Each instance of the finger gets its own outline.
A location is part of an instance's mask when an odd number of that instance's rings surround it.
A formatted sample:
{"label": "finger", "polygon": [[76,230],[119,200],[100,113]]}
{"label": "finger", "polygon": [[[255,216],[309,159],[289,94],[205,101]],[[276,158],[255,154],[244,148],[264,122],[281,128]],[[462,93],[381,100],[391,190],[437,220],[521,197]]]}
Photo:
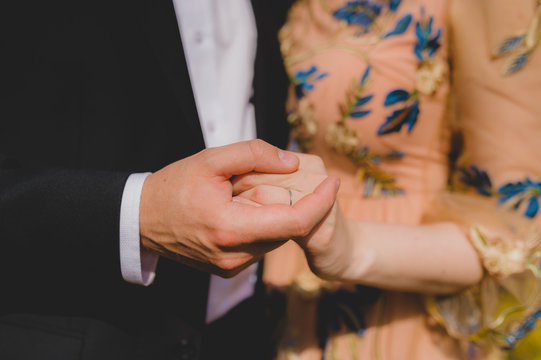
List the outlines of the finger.
{"label": "finger", "polygon": [[238,198],[242,198],[251,203],[261,205],[282,204],[291,205],[295,203],[305,195],[297,191],[277,186],[265,185],[261,185],[246,191],[238,195]]}
{"label": "finger", "polygon": [[235,177],[232,182],[233,186],[233,194],[237,195],[259,186],[277,186],[294,190],[301,193],[310,193],[328,176],[325,174],[320,174],[298,170],[296,172],[289,174],[269,174],[251,173]]}
{"label": "finger", "polygon": [[300,182],[304,178],[301,173],[296,172],[291,174],[271,174],[251,173],[237,176],[232,180],[233,190],[233,194],[238,194],[249,191],[249,190],[259,186],[275,186],[285,188],[295,188],[295,182]]}
{"label": "finger", "polygon": [[299,164],[299,160],[293,153],[281,150],[261,140],[253,140],[251,141],[241,142],[217,148],[209,149],[205,151],[205,159],[213,175],[223,176],[228,179],[235,175],[239,175],[251,172],[272,173],[290,173],[296,171]]}
{"label": "finger", "polygon": [[237,234],[239,243],[248,243],[256,241],[281,240],[306,236],[325,216],[332,207],[334,203],[339,185],[339,179],[335,177],[328,177],[316,188],[314,192],[307,195],[293,206],[283,205],[267,205],[256,207],[232,202],[229,214],[231,230]]}
{"label": "finger", "polygon": [[240,196],[240,195],[232,198],[232,201],[235,202],[239,203],[253,206],[258,207],[262,206],[262,204],[255,202],[252,200],[247,196]]}

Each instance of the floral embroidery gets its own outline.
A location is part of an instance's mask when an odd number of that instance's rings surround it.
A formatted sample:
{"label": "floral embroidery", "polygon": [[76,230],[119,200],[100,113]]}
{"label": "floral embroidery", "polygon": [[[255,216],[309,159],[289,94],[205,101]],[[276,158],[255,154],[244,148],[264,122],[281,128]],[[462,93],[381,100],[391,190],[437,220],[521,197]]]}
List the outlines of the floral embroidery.
{"label": "floral embroidery", "polygon": [[367,86],[371,69],[368,65],[363,75],[358,86],[355,86],[348,98],[345,106],[341,108],[342,118],[327,128],[325,136],[326,143],[333,149],[340,154],[349,156],[351,153],[355,152],[359,145],[360,141],[357,135],[356,131],[347,127],[346,122],[346,118],[360,119],[368,115],[372,111],[363,108],[372,100],[373,95],[362,96]]}
{"label": "floral embroidery", "polygon": [[350,96],[348,96],[347,102],[345,107],[341,108],[342,117],[339,122],[344,122],[348,117],[354,119],[359,119],[364,117],[370,114],[371,110],[364,109],[364,106],[368,104],[373,98],[373,94],[363,96],[364,91],[368,85],[368,82],[371,70],[371,66],[367,66],[367,67],[360,81],[359,86],[355,86]]}
{"label": "floral embroidery", "polygon": [[527,203],[524,215],[531,218],[535,217],[539,210],[539,200],[538,198],[541,193],[541,182],[532,182],[528,177],[524,181],[509,183],[499,188],[497,192],[501,195],[499,202],[502,204],[508,203],[516,211],[522,204]]}
{"label": "floral embroidery", "polygon": [[[382,154],[374,152],[367,146],[363,146],[356,131],[348,127],[347,122],[362,120],[372,113],[370,106],[375,98],[374,94],[366,93],[372,66],[368,65],[359,83],[354,84],[340,108],[341,118],[326,129],[325,141],[334,151],[348,157],[358,168],[356,176],[358,182],[364,184],[364,197],[400,195],[405,192],[398,186],[394,178],[379,168],[382,163],[402,159],[405,155],[397,150]],[[433,17],[427,17],[421,7],[421,18],[414,23],[416,40],[413,51],[419,63],[416,75],[416,87],[412,90],[396,89],[387,94],[384,103],[384,107],[390,107],[392,111],[377,130],[378,135],[385,135],[400,132],[404,126],[410,133],[416,124],[420,111],[420,95],[433,96],[444,81],[445,77],[445,65],[434,56],[441,46],[442,28],[435,28]],[[348,2],[331,13],[335,19],[344,22],[346,26],[354,26],[360,29],[355,36],[360,36],[370,33],[374,35],[368,46],[374,46],[379,42],[405,34],[414,22],[414,16],[408,12],[396,18],[395,14],[402,1],[396,0],[381,2],[374,0],[357,0]],[[292,80],[298,104],[296,110],[288,115],[288,121],[292,127],[292,146],[302,151],[308,151],[311,147],[314,136],[318,130],[312,104],[306,101],[305,96],[314,89],[315,83],[328,75],[314,67],[296,73]],[[287,37],[285,29],[280,35],[283,45]],[[335,43],[331,43],[315,51],[332,48]],[[287,64],[295,61],[284,52]],[[370,52],[363,52],[362,57],[368,61]]]}
{"label": "floral embroidery", "polygon": [[424,11],[424,7],[421,10],[422,19],[416,23],[416,32],[417,41],[414,48],[414,52],[420,63],[419,64],[416,76],[416,90],[425,95],[434,95],[436,91],[443,82],[445,75],[445,69],[440,59],[436,60],[434,56],[441,45],[440,40],[442,33],[441,27],[433,35],[433,17],[426,18]]}
{"label": "floral embroidery", "polygon": [[[380,33],[379,39],[384,39],[393,36],[403,34],[408,28],[412,20],[412,14],[407,14],[399,19],[392,30],[384,32],[386,27],[376,23],[378,19],[382,14],[384,9],[384,4],[368,0],[360,0],[358,1],[350,1],[345,5],[334,12],[333,16],[338,19],[343,21],[348,25],[360,26],[361,30],[357,34],[357,36],[366,34],[375,27]],[[388,15],[393,14],[399,7],[401,0],[391,0],[388,5]]]}
{"label": "floral embroidery", "polygon": [[325,136],[325,140],[330,147],[338,153],[344,155],[348,155],[356,150],[359,145],[360,141],[355,130],[348,128],[343,122],[338,122],[333,124],[328,127]]}
{"label": "floral embroidery", "polygon": [[473,187],[478,193],[485,196],[489,196],[493,195],[492,183],[487,173],[474,165],[470,165],[468,168],[464,167],[459,167],[458,170],[460,174],[459,179],[463,184]]}
{"label": "floral embroidery", "polygon": [[401,0],[390,0],[389,4],[389,8],[392,12],[396,11],[401,2]]}
{"label": "floral embroidery", "polygon": [[357,182],[364,184],[364,189],[363,196],[368,197],[381,195],[386,196],[404,194],[403,190],[397,186],[394,178],[379,168],[379,165],[384,161],[396,160],[400,159],[404,156],[401,152],[394,151],[384,154],[380,154],[370,151],[368,146],[360,147],[360,140],[356,131],[348,127],[346,123],[346,119],[356,120],[361,119],[371,113],[371,109],[366,109],[365,106],[370,103],[373,98],[372,94],[364,95],[365,90],[368,85],[371,68],[369,65],[361,78],[359,85],[354,87],[345,105],[341,108],[342,118],[328,127],[325,136],[326,143],[335,151],[340,154],[347,156],[358,168],[356,176]]}
{"label": "floral embroidery", "polygon": [[[500,278],[504,278],[524,271],[528,266],[529,259],[539,245],[539,238],[537,233],[531,233],[534,235],[525,241],[517,241],[516,239],[497,237],[489,237],[487,231],[479,226],[473,226],[470,232],[470,239],[475,248],[481,256],[484,268],[493,276]],[[539,271],[534,268],[534,276]]]}
{"label": "floral embroidery", "polygon": [[433,96],[444,80],[445,68],[441,61],[435,61],[434,56],[441,45],[440,40],[442,33],[441,27],[433,34],[433,17],[426,17],[422,7],[421,12],[422,19],[416,22],[415,32],[417,40],[414,49],[415,56],[420,61],[416,75],[416,88],[410,92],[404,89],[396,89],[390,92],[386,97],[384,102],[384,106],[388,107],[400,102],[405,102],[404,106],[394,111],[387,117],[385,122],[378,129],[378,135],[385,135],[400,131],[405,124],[409,133],[416,123],[420,111],[419,104],[419,94]]}
{"label": "floral embroidery", "polygon": [[366,0],[359,0],[357,1],[348,1],[346,5],[340,8],[334,12],[334,17],[340,20],[346,21],[348,25],[357,25],[361,27],[363,33],[367,33],[375,20],[380,14],[383,8],[383,5],[377,2]]}
{"label": "floral embroidery", "polygon": [[295,86],[295,93],[298,99],[302,98],[309,92],[313,90],[316,82],[324,78],[329,74],[325,73],[320,73],[315,65],[306,71],[298,71],[295,75],[293,79],[293,83]]}
{"label": "floral embroidery", "polygon": [[541,182],[534,182],[528,178],[523,181],[514,182],[505,184],[497,189],[493,188],[489,175],[484,171],[473,165],[467,167],[458,167],[459,175],[458,180],[463,184],[473,188],[480,194],[484,196],[494,196],[498,197],[498,202],[508,207],[513,210],[518,210],[524,207],[524,216],[531,218],[535,217],[539,211],[539,197],[541,194]]}
{"label": "floral embroidery", "polygon": [[516,331],[506,336],[505,341],[507,344],[506,350],[510,350],[516,347],[517,343],[523,338],[530,332],[535,329],[538,320],[541,319],[541,308],[525,319],[525,320],[519,327]]}
{"label": "floral embroidery", "polygon": [[312,147],[313,138],[317,132],[318,127],[313,106],[309,101],[301,100],[298,105],[297,110],[289,113],[287,117],[287,120],[291,128],[290,137],[291,135],[292,140],[290,147],[292,151],[297,151],[306,152]]}
{"label": "floral embroidery", "polygon": [[515,36],[511,36],[503,40],[496,50],[492,53],[494,58],[499,58],[503,56],[510,56],[502,71],[502,75],[510,75],[515,73],[522,69],[526,65],[529,60],[530,56],[541,40],[541,1],[538,1],[538,4],[536,12],[528,28],[525,33]]}
{"label": "floral embroidery", "polygon": [[298,105],[296,110],[289,113],[286,119],[290,125],[292,142],[290,146],[292,150],[306,152],[311,148],[313,136],[317,133],[318,128],[313,106],[312,104],[305,100],[305,95],[315,88],[315,83],[325,78],[329,74],[324,72],[320,72],[316,66],[312,66],[307,70],[301,70],[297,71],[291,81],[294,86],[295,95],[298,101]]}
{"label": "floral embroidery", "polygon": [[432,33],[433,27],[433,17],[426,18],[424,14],[424,9],[421,10],[423,20],[416,22],[416,32],[417,42],[414,49],[415,54],[419,61],[423,62],[432,58],[441,45],[439,41],[443,30],[439,28],[434,36]]}
{"label": "floral embroidery", "polygon": [[400,35],[406,32],[412,20],[412,15],[410,14],[405,14],[401,19],[400,18],[396,24],[394,29],[386,33],[382,38],[385,39],[391,37],[391,36]]}
{"label": "floral embroidery", "polygon": [[381,155],[370,151],[369,147],[365,146],[348,156],[358,167],[356,177],[357,183],[364,183],[364,188],[363,197],[390,196],[403,195],[406,193],[396,183],[396,179],[382,170],[378,167],[385,161],[395,161],[403,158],[404,154],[398,151],[394,151]]}
{"label": "floral embroidery", "polygon": [[413,91],[411,94],[407,91],[403,89],[398,89],[390,92],[386,97],[384,102],[384,106],[388,107],[400,102],[406,102],[405,106],[395,111],[387,117],[385,122],[378,128],[378,135],[386,135],[395,132],[399,132],[403,125],[407,125],[408,132],[411,132],[417,120],[420,111],[419,108],[419,100],[417,91]]}
{"label": "floral embroidery", "polygon": [[417,71],[416,76],[416,89],[421,93],[430,96],[434,95],[439,87],[443,84],[446,75],[445,71],[445,67],[441,61],[436,61],[431,59],[421,63]]}

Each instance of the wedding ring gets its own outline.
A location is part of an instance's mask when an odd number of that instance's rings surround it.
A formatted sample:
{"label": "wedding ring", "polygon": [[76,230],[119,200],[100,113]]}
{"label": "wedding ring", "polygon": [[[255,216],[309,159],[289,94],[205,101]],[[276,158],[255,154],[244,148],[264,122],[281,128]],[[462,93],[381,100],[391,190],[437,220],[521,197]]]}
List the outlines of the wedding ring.
{"label": "wedding ring", "polygon": [[289,206],[292,206],[293,202],[293,197],[292,192],[289,188]]}

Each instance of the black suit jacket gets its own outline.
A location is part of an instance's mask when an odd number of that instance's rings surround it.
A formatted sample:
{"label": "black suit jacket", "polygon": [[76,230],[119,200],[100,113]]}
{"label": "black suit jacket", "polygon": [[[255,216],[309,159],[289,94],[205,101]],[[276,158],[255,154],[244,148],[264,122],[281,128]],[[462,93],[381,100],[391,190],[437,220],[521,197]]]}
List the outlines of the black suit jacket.
{"label": "black suit jacket", "polygon": [[[157,170],[170,163],[202,150],[204,146],[173,7],[170,0],[37,0],[23,1],[9,0],[0,4],[0,272],[4,275],[0,292],[0,359],[197,359],[200,354],[209,276],[164,259],[160,260],[155,283],[147,288],[127,283],[121,278],[118,245],[120,203],[125,180],[130,173]],[[287,137],[284,104],[287,81],[281,61],[276,34],[284,19],[288,0],[253,0],[258,33],[258,45],[255,65],[254,96],[258,137],[283,147]],[[248,357],[242,353],[232,354],[220,349],[222,359]],[[265,354],[253,354],[252,359],[263,359]],[[202,339],[211,345],[213,339]],[[257,334],[257,326],[249,332]]]}

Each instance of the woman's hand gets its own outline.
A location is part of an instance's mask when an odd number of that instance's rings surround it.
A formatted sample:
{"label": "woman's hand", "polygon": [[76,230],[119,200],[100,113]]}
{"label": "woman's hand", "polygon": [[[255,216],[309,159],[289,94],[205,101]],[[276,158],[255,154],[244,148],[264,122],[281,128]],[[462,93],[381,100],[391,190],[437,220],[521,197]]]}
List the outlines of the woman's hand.
{"label": "woman's hand", "polygon": [[[238,196],[239,201],[250,203],[255,206],[273,204],[293,204],[307,195],[315,191],[322,182],[329,178],[321,159],[315,155],[296,154],[300,160],[299,170],[294,173],[283,175],[252,173],[235,178],[233,182],[233,193]],[[353,261],[352,256],[351,241],[346,225],[347,221],[343,217],[336,202],[333,207],[317,227],[305,237],[294,239],[304,250],[309,264],[313,272],[320,277],[330,280],[337,280],[346,278],[346,271]],[[335,180],[338,187],[339,180]]]}

